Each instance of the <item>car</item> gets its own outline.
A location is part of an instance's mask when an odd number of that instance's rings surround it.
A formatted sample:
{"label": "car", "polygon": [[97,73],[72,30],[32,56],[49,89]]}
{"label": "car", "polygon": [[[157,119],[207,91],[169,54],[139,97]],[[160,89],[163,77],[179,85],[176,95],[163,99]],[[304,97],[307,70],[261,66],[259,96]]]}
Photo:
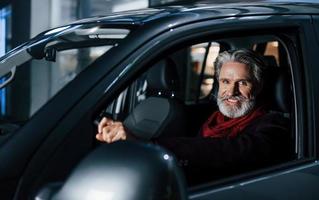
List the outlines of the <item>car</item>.
{"label": "car", "polygon": [[[67,25],[48,30],[10,51],[0,58],[1,91],[0,174],[0,199],[150,199],[193,199],[319,199],[317,187],[319,179],[318,152],[318,128],[319,114],[318,101],[319,96],[318,69],[319,61],[316,57],[319,50],[319,4],[315,2],[291,2],[259,1],[261,2],[201,3],[151,8],[83,19]],[[170,152],[151,143],[131,141],[109,144],[101,144],[95,138],[98,121],[105,116],[121,121],[141,139],[146,141],[161,137],[194,137],[209,114],[216,109],[215,96],[217,87],[214,78],[214,60],[221,51],[246,47],[263,55],[269,71],[264,98],[270,98],[272,112],[278,113],[290,121],[292,148],[291,158],[274,164],[235,173],[193,182],[183,177],[194,178],[192,174],[184,174],[179,166],[187,165],[187,161],[176,159]]]}

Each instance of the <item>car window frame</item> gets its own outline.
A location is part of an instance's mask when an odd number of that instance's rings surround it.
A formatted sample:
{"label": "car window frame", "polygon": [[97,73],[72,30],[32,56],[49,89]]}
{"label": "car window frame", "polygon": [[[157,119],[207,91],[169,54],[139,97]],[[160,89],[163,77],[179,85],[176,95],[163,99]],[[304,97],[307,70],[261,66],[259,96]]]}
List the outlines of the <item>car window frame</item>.
{"label": "car window frame", "polygon": [[[61,121],[51,132],[50,136],[43,142],[41,146],[45,145],[50,143],[54,136],[59,136],[53,140],[65,140],[68,134],[78,123],[80,116],[85,116],[86,119],[92,119],[92,124],[102,107],[111,102],[120,91],[126,87],[129,82],[134,80],[137,75],[142,73],[150,62],[155,59],[170,51],[173,45],[189,41],[201,41],[203,36],[206,38],[221,36],[226,33],[227,36],[232,32],[239,32],[245,29],[246,33],[251,30],[255,30],[255,26],[265,23],[258,19],[254,20],[248,16],[243,18],[245,23],[239,25],[236,20],[231,23],[225,23],[224,18],[211,20],[207,20],[182,26],[175,29],[171,32],[166,32],[153,38],[143,45],[144,49],[139,49],[127,57],[119,64],[115,67],[96,84],[94,88],[84,95],[79,102],[74,105],[61,119]],[[275,170],[283,171],[290,167],[303,164],[305,162],[293,162],[286,165],[276,167],[265,170],[261,170],[252,174],[247,174],[218,182],[204,186],[199,187],[200,191],[196,189],[190,191],[191,194],[198,194],[207,189],[210,190],[218,185],[234,183],[235,181],[246,180],[252,177],[257,177]],[[268,24],[258,31],[261,32],[269,31],[274,27],[279,27],[283,30],[293,27],[298,29],[299,25],[295,23],[293,19],[284,22],[278,15],[277,21],[273,24]],[[155,49],[161,51],[157,55],[152,55]],[[211,29],[220,24],[220,29]],[[299,129],[303,132],[305,127],[299,127]],[[39,146],[38,153],[43,154]],[[302,109],[307,105],[302,105]],[[52,146],[49,148],[54,148],[57,146]],[[264,16],[259,17],[264,19]],[[174,32],[173,37],[172,32]]]}
{"label": "car window frame", "polygon": [[[255,28],[256,25],[260,25],[266,23],[264,22],[251,20],[254,22],[245,21],[247,22],[244,26],[236,25],[231,28],[227,28],[219,30],[206,30],[210,27],[215,23],[210,24],[208,20],[204,22],[197,23],[198,26],[201,26],[202,30],[196,33],[193,32],[188,29],[188,33],[184,33],[185,37],[177,39],[177,37],[175,41],[171,41],[171,43],[166,43],[168,47],[162,47],[162,51],[157,57],[159,57],[171,51],[172,46],[187,40],[189,44],[196,44],[201,42],[205,42],[208,40],[203,39],[203,35],[207,38],[217,38],[221,37],[223,38],[233,34],[234,32],[239,33],[248,34],[252,30],[256,30],[256,34],[265,33],[273,33],[273,27],[280,27],[280,31],[276,30],[276,34],[272,34],[277,36],[279,31],[281,34],[285,30],[293,29],[297,31],[299,27],[300,28],[299,24],[294,21],[295,16],[285,16],[288,18],[292,18],[288,23],[278,22],[271,25],[267,23],[267,26],[260,28]],[[257,176],[274,170],[283,170],[287,167],[296,165],[304,163],[313,160],[313,157],[309,156],[309,158],[302,158],[302,160],[292,161],[282,164],[286,167],[281,166],[277,166],[259,170],[251,174],[247,172],[247,177],[253,176]],[[141,65],[139,66],[148,65],[144,63],[146,63],[153,59],[153,61],[157,56],[151,55],[146,52],[144,55],[145,60],[135,63],[135,66]],[[305,128],[304,126],[298,126],[296,132],[298,134],[298,138],[303,137],[303,135]],[[291,51],[295,54],[296,62],[299,63],[299,54],[297,54],[297,50],[294,46],[289,52]],[[301,109],[298,104],[298,113],[300,116],[304,116],[304,105]],[[238,175],[240,176],[231,178],[231,181],[235,180],[242,179],[242,175]],[[184,30],[194,25],[180,27]],[[306,22],[309,18],[309,15],[304,15]],[[227,180],[220,182],[222,183],[229,182],[228,178]],[[197,191],[198,187],[194,187],[194,191]],[[296,120],[299,125],[301,124],[300,121]],[[298,16],[297,19],[302,19],[302,17]],[[277,16],[279,19],[284,16]],[[249,16],[241,18],[245,18],[249,19]],[[292,62],[291,65],[297,65]],[[293,80],[296,80],[296,77],[293,77]],[[302,85],[299,87],[304,88],[304,86]],[[220,184],[219,180],[218,183],[212,185]],[[202,39],[198,39],[201,35]],[[148,51],[153,52],[149,48]],[[179,30],[176,27],[175,31]],[[222,27],[226,26],[224,23]],[[213,21],[219,21],[217,20],[210,20]],[[124,62],[123,66],[126,66]],[[137,70],[142,70],[140,69],[134,69]],[[264,18],[265,16],[260,17]],[[300,38],[296,38],[297,40]],[[185,46],[185,44],[181,46]],[[301,91],[301,89],[297,91]],[[207,26],[204,28],[202,27]],[[301,118],[304,119],[304,117]]]}

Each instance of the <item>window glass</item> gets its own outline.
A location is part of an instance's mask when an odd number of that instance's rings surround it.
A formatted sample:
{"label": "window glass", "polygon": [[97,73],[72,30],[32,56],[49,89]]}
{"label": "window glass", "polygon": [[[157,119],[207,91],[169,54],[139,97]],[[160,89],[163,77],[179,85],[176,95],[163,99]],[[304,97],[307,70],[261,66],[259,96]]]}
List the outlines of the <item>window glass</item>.
{"label": "window glass", "polygon": [[60,51],[56,53],[56,62],[49,62],[43,59],[41,60],[32,60],[30,64],[31,76],[31,100],[30,115],[34,114],[44,104],[59,91],[68,83],[72,80],[84,69],[100,56],[110,49],[113,46],[104,46],[100,47],[94,47],[75,49]]}
{"label": "window glass", "polygon": [[69,23],[76,20],[88,17],[101,16],[107,15],[116,12],[146,8],[148,7],[149,1],[147,0],[116,0],[88,0],[79,2],[78,0],[67,0],[69,1],[61,0],[56,0],[53,2],[51,2],[50,10],[51,26],[54,27]]}
{"label": "window glass", "polygon": [[267,43],[264,55],[267,56],[273,56],[275,58],[277,66],[278,64],[279,66],[279,42],[277,41],[269,41],[271,42],[267,42]]}
{"label": "window glass", "polygon": [[191,70],[188,71],[187,83],[188,85],[186,88],[186,99],[187,103],[191,103],[197,101],[198,97],[200,98],[204,98],[208,96],[213,86],[214,66],[214,62],[219,52],[220,48],[219,43],[215,42],[208,42],[194,45],[190,47],[190,63],[189,63]]}
{"label": "window glass", "polygon": [[[8,6],[1,9],[0,10],[0,57],[4,55],[11,47],[11,6]],[[7,102],[6,100],[7,96],[7,92],[5,88],[4,88],[0,90],[0,107],[1,115],[6,115],[7,109],[6,111]],[[5,80],[1,80],[0,78],[0,82],[2,82]]]}
{"label": "window glass", "polygon": [[208,97],[211,93],[212,88],[213,90],[214,76],[214,63],[216,58],[220,52],[220,45],[216,42],[211,42],[210,45],[208,54],[207,58],[204,72],[203,77],[201,81],[200,95],[199,97],[200,99]]}
{"label": "window glass", "polygon": [[186,101],[191,103],[195,101],[196,99],[197,94],[197,90],[200,79],[200,75],[202,71],[204,66],[203,66],[205,59],[206,52],[208,47],[208,43],[203,43],[195,45],[194,45],[190,47],[190,60],[189,64],[191,70],[186,71],[188,75],[187,80],[188,85],[186,88]]}
{"label": "window glass", "polygon": [[[22,123],[27,120],[32,116],[55,95],[84,70],[92,64],[97,59],[119,43],[130,33],[130,29],[117,27],[113,28],[109,26],[105,27],[88,24],[89,25],[70,26],[66,26],[50,30],[37,36],[29,42],[16,48],[1,58],[3,66],[10,64],[16,66],[16,74],[12,82],[6,87],[7,93],[6,99],[7,103],[6,108],[7,112],[2,117],[2,119]],[[30,57],[21,57],[21,55],[26,55]]]}

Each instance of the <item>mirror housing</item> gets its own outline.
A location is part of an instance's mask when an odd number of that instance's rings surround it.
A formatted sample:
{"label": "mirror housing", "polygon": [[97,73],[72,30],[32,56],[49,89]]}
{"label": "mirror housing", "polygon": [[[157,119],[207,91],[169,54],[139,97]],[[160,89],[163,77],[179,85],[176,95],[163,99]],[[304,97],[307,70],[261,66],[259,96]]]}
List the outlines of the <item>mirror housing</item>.
{"label": "mirror housing", "polygon": [[140,143],[129,141],[121,141],[111,144],[104,144],[95,150],[82,160],[63,184],[52,186],[52,184],[42,189],[38,194],[35,199],[76,199],[80,200],[97,199],[101,199],[106,200],[110,199],[123,200],[149,200],[147,199],[162,200],[178,199],[182,200],[187,199],[187,191],[184,177],[176,163],[175,158],[165,150],[158,146],[152,144]]}

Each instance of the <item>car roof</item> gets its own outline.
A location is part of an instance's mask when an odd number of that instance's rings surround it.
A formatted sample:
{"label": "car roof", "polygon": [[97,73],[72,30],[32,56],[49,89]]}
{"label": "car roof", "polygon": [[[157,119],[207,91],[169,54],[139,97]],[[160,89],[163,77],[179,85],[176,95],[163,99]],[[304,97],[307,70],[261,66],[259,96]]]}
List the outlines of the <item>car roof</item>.
{"label": "car roof", "polygon": [[173,29],[186,24],[213,19],[220,19],[232,17],[257,16],[278,15],[300,15],[319,14],[319,4],[312,0],[296,0],[299,1],[308,1],[306,2],[285,2],[286,0],[274,1],[276,0],[258,0],[246,2],[240,2],[237,0],[228,0],[227,3],[217,3],[222,0],[215,0],[213,4],[206,1],[200,1],[194,4],[189,4],[165,6],[122,12],[113,13],[109,15],[86,18],[67,25],[48,30],[39,34],[32,40],[12,50],[4,56],[0,58],[0,60],[4,60],[23,49],[40,41],[49,40],[55,36],[59,35],[62,31],[67,31],[78,25],[92,24],[95,26],[109,26],[113,27],[118,25],[130,28],[139,28],[138,34],[140,39],[144,41],[162,32]]}
{"label": "car roof", "polygon": [[241,2],[237,0],[230,0],[221,4],[219,0],[215,0],[214,3],[207,1],[200,1],[194,4],[189,4],[165,6],[160,6],[152,8],[122,12],[114,13],[104,16],[99,16],[85,19],[74,22],[73,24],[92,23],[100,22],[116,24],[147,24],[162,21],[178,21],[178,23],[204,20],[209,19],[231,17],[265,15],[292,15],[315,14],[319,14],[319,3],[313,0],[298,0],[294,2],[288,2],[285,0],[278,1],[272,0],[258,0],[246,2]]}

